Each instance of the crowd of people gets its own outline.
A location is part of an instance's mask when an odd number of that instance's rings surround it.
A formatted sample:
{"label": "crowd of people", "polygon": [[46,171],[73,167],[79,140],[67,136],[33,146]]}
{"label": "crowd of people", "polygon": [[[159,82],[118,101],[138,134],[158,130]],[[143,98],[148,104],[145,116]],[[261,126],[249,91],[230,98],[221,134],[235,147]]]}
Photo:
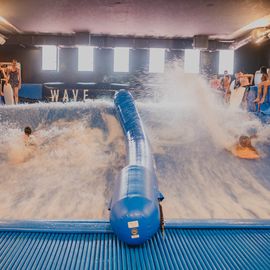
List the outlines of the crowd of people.
{"label": "crowd of people", "polygon": [[11,64],[12,65],[9,65],[5,64],[0,67],[0,80],[1,78],[0,91],[1,103],[7,103],[7,99],[6,101],[5,98],[6,96],[6,100],[10,95],[11,99],[11,104],[18,104],[19,100],[18,94],[19,90],[21,87],[21,72],[16,60],[13,60]]}
{"label": "crowd of people", "polygon": [[[253,85],[254,85],[254,75],[252,74],[244,74],[244,73],[240,71],[234,74],[235,79],[233,81],[231,76],[229,75],[227,70],[225,70],[223,76],[220,78],[216,75],[213,76],[212,80],[210,80],[210,84],[211,88],[218,90],[219,90],[223,93],[225,102],[228,103],[230,102],[230,97],[232,93],[232,91],[241,87],[247,87]],[[255,98],[254,103],[257,103],[259,105],[265,102],[265,98],[266,98],[268,92],[268,88],[270,85],[270,69],[268,69],[264,66],[263,65],[260,69],[261,79],[260,77],[260,82],[258,84],[258,90],[256,100]]]}
{"label": "crowd of people", "polygon": [[[257,106],[258,110],[260,109],[260,105],[264,103],[266,100],[270,84],[270,69],[268,69],[264,66],[262,66],[259,71],[254,74],[245,74],[242,72],[238,72],[234,74],[234,78],[232,81],[232,76],[229,75],[227,70],[225,70],[223,75],[219,79],[217,75],[214,75],[210,83],[211,88],[215,89],[220,91],[224,98],[224,102],[229,104],[230,107],[232,107],[231,105],[236,103],[238,106],[244,103],[245,105],[245,97],[247,97],[249,86],[256,85],[258,86],[257,94],[253,101]],[[252,145],[251,140],[256,137],[256,135],[250,136],[243,135],[239,137],[239,141],[228,150],[235,156],[239,158],[248,159],[259,159],[260,156],[256,149]]]}
{"label": "crowd of people", "polygon": [[[264,103],[268,92],[268,88],[270,85],[270,70],[263,66],[260,69],[260,77],[259,81],[254,82],[254,74],[245,74],[242,72],[235,73],[233,81],[231,76],[226,69],[223,74],[219,79],[217,75],[214,75],[210,83],[211,88],[219,90],[222,94],[226,103],[232,104],[232,95],[241,89],[243,94],[251,85],[257,84],[258,86],[257,96],[254,100],[254,103],[259,105]],[[16,60],[13,60],[10,65],[2,65],[0,68],[0,80],[1,78],[0,91],[1,103],[10,104],[10,99],[12,100],[12,104],[18,104],[19,100],[18,95],[19,90],[21,87],[21,72]],[[227,149],[234,155],[240,158],[249,159],[258,159],[260,156],[257,151],[252,145],[251,142],[252,136],[243,135],[239,137],[239,140],[231,149]],[[30,147],[37,146],[33,139],[32,131],[30,127],[26,127],[24,131],[24,138],[25,146]],[[10,91],[9,95],[5,92]]]}

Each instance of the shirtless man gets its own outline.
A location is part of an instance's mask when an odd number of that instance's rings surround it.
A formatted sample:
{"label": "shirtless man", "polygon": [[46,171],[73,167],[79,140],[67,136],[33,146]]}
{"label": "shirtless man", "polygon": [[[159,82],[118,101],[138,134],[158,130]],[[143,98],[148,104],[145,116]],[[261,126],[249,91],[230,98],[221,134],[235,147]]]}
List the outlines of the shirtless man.
{"label": "shirtless man", "polygon": [[224,96],[226,104],[227,103],[228,103],[230,98],[230,94],[231,94],[230,90],[231,76],[229,75],[227,70],[225,70],[224,73],[224,75],[222,79],[221,80],[221,89],[225,92],[225,96]]}
{"label": "shirtless man", "polygon": [[[267,72],[267,68],[265,67],[261,67],[260,70],[261,74],[262,72],[261,83],[258,84],[258,92],[257,97],[254,101],[254,102],[259,104],[259,105],[265,102],[265,98],[266,98],[268,92],[268,88],[270,85],[270,78]],[[262,91],[262,87],[263,89],[263,95],[261,99]]]}
{"label": "shirtless man", "polygon": [[235,89],[241,87],[246,87],[252,85],[254,76],[253,74],[245,74],[241,72],[237,72],[236,74],[235,72],[235,78],[233,88]]}
{"label": "shirtless man", "polygon": [[252,146],[251,141],[251,137],[242,135],[239,139],[239,142],[230,149],[233,155],[239,158],[246,159],[259,159],[260,157],[260,156],[255,148]]}
{"label": "shirtless man", "polygon": [[210,81],[210,87],[213,89],[218,90],[220,86],[220,78],[219,80],[217,75],[213,75],[212,79]]}

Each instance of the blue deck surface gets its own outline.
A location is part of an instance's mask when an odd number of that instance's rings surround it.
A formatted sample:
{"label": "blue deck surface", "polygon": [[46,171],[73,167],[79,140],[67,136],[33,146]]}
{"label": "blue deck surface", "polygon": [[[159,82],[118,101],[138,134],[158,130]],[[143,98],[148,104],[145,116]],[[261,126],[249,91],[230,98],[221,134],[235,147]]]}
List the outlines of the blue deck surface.
{"label": "blue deck surface", "polygon": [[265,102],[258,107],[258,105],[253,101],[256,99],[257,95],[258,87],[256,86],[252,86],[248,92],[247,99],[247,110],[254,113],[261,119],[263,123],[270,123],[270,87],[268,87],[268,93],[266,97]]}
{"label": "blue deck surface", "polygon": [[35,84],[25,83],[27,84],[22,84],[22,86],[19,92],[19,96],[23,98],[27,98],[35,100],[41,100],[42,98],[42,84]]}
{"label": "blue deck surface", "polygon": [[130,247],[119,241],[112,231],[108,222],[96,222],[83,221],[79,222],[38,222],[0,223],[0,269],[133,269],[269,269],[270,263],[270,222],[265,221],[235,222],[224,221],[207,223],[198,222],[171,222],[166,225],[164,236],[159,232],[142,246],[136,247]]}

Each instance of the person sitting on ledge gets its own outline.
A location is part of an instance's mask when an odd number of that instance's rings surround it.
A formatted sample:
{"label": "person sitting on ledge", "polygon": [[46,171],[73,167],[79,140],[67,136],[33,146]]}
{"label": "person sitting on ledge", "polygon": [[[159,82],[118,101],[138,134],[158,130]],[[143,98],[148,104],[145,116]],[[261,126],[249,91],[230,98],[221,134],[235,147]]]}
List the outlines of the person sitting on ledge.
{"label": "person sitting on ledge", "polygon": [[231,151],[233,155],[239,158],[246,159],[259,159],[260,157],[260,156],[256,149],[252,146],[251,141],[251,137],[243,135],[239,137],[239,142],[235,145],[232,147]]}
{"label": "person sitting on ledge", "polygon": [[[268,88],[270,85],[270,79],[267,72],[267,68],[266,67],[262,67],[261,66],[260,71],[262,74],[261,83],[258,84],[258,89],[257,98],[253,101],[256,103],[261,104],[265,102],[265,98],[266,98],[268,92]],[[263,88],[263,96],[262,93],[262,86]],[[262,94],[262,99],[261,97]]]}

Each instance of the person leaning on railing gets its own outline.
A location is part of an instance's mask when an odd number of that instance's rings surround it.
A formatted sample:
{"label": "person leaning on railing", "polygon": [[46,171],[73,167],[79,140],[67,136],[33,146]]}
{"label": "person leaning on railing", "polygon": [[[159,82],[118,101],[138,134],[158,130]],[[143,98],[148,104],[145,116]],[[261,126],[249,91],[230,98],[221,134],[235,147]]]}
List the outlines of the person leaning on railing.
{"label": "person leaning on railing", "polygon": [[[265,102],[265,98],[266,98],[268,92],[268,88],[270,85],[270,78],[268,73],[267,72],[267,68],[265,67],[261,67],[260,69],[261,75],[262,73],[261,81],[258,85],[258,91],[256,99],[253,101],[256,103],[261,104]],[[262,92],[263,90],[263,94]]]}

